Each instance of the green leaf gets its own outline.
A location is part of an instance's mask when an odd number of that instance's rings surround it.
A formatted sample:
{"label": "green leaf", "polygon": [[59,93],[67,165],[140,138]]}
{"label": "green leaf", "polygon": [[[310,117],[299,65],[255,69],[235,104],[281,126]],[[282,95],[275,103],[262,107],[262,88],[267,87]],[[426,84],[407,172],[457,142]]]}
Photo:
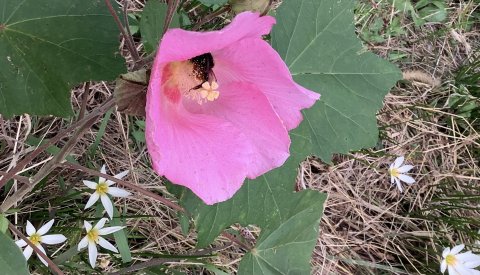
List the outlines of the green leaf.
{"label": "green leaf", "polygon": [[390,89],[401,77],[401,72],[393,65],[371,53],[364,52],[360,41],[355,34],[353,15],[354,0],[340,0],[336,1],[324,0],[308,0],[296,1],[290,0],[284,2],[278,10],[278,22],[272,32],[272,44],[288,65],[295,80],[304,87],[321,94],[320,102],[315,105],[309,113],[304,113],[304,120],[309,126],[313,142],[313,153],[329,162],[333,153],[344,153],[375,145],[378,139],[378,129],[376,123],[376,113],[382,106],[384,97]]}
{"label": "green leaf", "polygon": [[70,103],[70,88],[81,82],[92,80],[112,80],[125,70],[124,61],[118,52],[118,30],[103,1],[99,0],[86,1],[68,0],[26,0],[20,1],[0,0],[0,87],[0,113],[9,116],[27,113],[38,115],[52,115],[65,117],[72,114]]}
{"label": "green leaf", "polygon": [[325,200],[325,195],[313,192],[303,193],[302,200],[297,201],[292,207],[296,208],[289,214],[289,218],[281,223],[273,232],[263,235],[253,250],[245,255],[240,264],[239,269],[239,274],[311,274],[310,261],[311,253],[314,248],[317,241],[319,220],[319,213],[323,212],[323,204]]}
{"label": "green leaf", "polygon": [[[146,53],[152,53],[157,49],[158,45],[163,33],[165,18],[167,14],[168,7],[166,3],[162,3],[158,0],[149,0],[146,4],[142,13],[140,21],[140,31],[142,36],[142,40]],[[170,27],[175,28],[180,26],[180,21],[179,17],[177,13],[175,13]]]}
{"label": "green leaf", "polygon": [[[127,263],[132,261],[131,252],[128,243],[128,239],[124,229],[121,230],[113,233],[115,240],[117,246],[122,258],[122,263]],[[119,212],[116,207],[113,207],[114,215],[115,218],[111,220],[110,225],[113,226],[125,226],[125,222],[119,217]]]}
{"label": "green leaf", "polygon": [[200,0],[198,1],[207,6],[216,5],[222,5],[226,3],[227,3],[228,0]]}
{"label": "green leaf", "polygon": [[27,265],[25,258],[22,253],[20,249],[13,241],[13,240],[8,237],[4,234],[0,232],[0,259],[1,275],[26,275],[30,274]]}
{"label": "green leaf", "polygon": [[8,220],[3,214],[0,214],[0,233],[5,234],[8,228],[9,221]]}

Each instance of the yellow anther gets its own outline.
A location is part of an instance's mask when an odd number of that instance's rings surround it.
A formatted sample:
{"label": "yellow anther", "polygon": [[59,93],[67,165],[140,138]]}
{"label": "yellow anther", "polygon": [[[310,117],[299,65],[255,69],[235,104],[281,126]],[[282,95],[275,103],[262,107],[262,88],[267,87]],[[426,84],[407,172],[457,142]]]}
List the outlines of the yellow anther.
{"label": "yellow anther", "polygon": [[94,228],[93,228],[87,233],[87,237],[89,241],[94,242],[98,242],[99,238],[99,233],[98,229]]}
{"label": "yellow anther", "polygon": [[96,190],[99,195],[106,195],[108,191],[108,186],[105,182],[101,182],[97,185]]}
{"label": "yellow anther", "polygon": [[394,177],[398,177],[400,173],[397,168],[391,168],[393,169],[389,169],[390,173],[390,175]]}
{"label": "yellow anther", "polygon": [[447,263],[447,265],[452,266],[454,266],[456,264],[457,260],[455,256],[450,254],[451,255],[447,255],[445,259]]}
{"label": "yellow anther", "polygon": [[34,234],[32,234],[29,238],[30,241],[35,245],[39,245],[41,241],[41,235],[40,235],[36,233]]}

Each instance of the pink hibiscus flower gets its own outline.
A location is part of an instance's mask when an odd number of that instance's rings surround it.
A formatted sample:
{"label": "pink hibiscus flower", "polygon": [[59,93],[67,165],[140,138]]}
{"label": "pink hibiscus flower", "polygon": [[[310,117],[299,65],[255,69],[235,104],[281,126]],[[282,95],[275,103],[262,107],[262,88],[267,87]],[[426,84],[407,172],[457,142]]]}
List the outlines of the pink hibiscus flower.
{"label": "pink hibiscus flower", "polygon": [[283,164],[289,156],[290,139],[288,131],[298,126],[302,119],[301,110],[312,106],[320,96],[295,83],[287,67],[278,54],[261,36],[269,33],[276,20],[269,16],[260,17],[258,13],[244,12],[235,17],[232,23],[222,30],[202,33],[175,29],[169,30],[162,39],[153,67],[147,97],[146,140],[154,169],[174,183],[189,188],[207,204],[212,204],[230,199],[240,187],[246,178],[253,179]]}

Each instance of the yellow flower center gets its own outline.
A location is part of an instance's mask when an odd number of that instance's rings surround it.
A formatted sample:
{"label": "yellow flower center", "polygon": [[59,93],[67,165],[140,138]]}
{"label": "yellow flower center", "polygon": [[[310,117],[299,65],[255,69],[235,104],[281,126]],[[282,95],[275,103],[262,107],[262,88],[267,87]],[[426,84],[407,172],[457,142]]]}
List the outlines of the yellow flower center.
{"label": "yellow flower center", "polygon": [[90,242],[98,242],[99,236],[99,230],[95,228],[93,228],[88,232],[87,233],[87,237]]}
{"label": "yellow flower center", "polygon": [[394,177],[398,177],[400,173],[397,168],[391,168],[393,169],[389,169],[390,173],[390,175]]}
{"label": "yellow flower center", "polygon": [[457,260],[455,256],[451,254],[450,254],[446,256],[446,261],[447,265],[452,266],[454,266],[456,264]]}
{"label": "yellow flower center", "polygon": [[100,195],[106,195],[108,191],[109,186],[104,182],[100,182],[97,186],[96,188],[96,192]]}
{"label": "yellow flower center", "polygon": [[40,235],[36,233],[34,234],[32,234],[29,238],[30,241],[35,245],[39,245],[41,241],[41,235]]}

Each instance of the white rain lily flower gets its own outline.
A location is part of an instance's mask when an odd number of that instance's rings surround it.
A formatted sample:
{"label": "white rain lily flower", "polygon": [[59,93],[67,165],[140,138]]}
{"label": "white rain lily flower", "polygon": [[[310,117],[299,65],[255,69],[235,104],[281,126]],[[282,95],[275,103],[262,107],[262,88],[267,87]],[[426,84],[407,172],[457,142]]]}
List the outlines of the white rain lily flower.
{"label": "white rain lily flower", "polygon": [[440,271],[443,273],[448,269],[448,275],[479,275],[480,271],[473,269],[480,266],[480,256],[474,254],[470,251],[465,252],[459,254],[460,251],[464,249],[465,245],[461,244],[451,248],[445,248],[442,254],[443,259],[441,263]]}
{"label": "white rain lily flower", "polygon": [[[100,199],[108,215],[112,220],[113,216],[113,206],[111,201],[108,195],[115,197],[127,197],[131,195],[131,193],[123,189],[111,186],[116,182],[100,177],[98,182],[99,183],[85,180],[83,182],[87,187],[96,190],[91,195],[86,205],[85,204],[85,209],[89,208],[96,202]],[[127,175],[129,171],[128,170],[113,176],[118,179],[121,179]],[[106,174],[106,167],[107,166],[103,165],[100,171],[102,174]]]}
{"label": "white rain lily flower", "polygon": [[[36,230],[34,226],[27,220],[26,232],[30,241],[40,250],[46,255],[45,251],[41,244],[53,245],[62,243],[67,240],[65,236],[61,234],[55,234],[45,235],[51,228],[54,222],[54,219],[52,219],[38,230]],[[26,247],[23,252],[23,254],[27,260],[30,258],[33,252],[33,248],[27,244],[24,240],[19,240],[14,243],[21,248]],[[48,267],[48,264],[43,258],[37,255],[40,260]]]}
{"label": "white rain lily flower", "polygon": [[108,235],[123,229],[125,227],[119,226],[107,227],[103,228],[108,218],[102,218],[94,227],[88,222],[84,220],[84,226],[86,230],[86,236],[82,239],[78,245],[78,251],[88,246],[89,262],[94,269],[98,253],[96,245],[99,245],[104,248],[113,252],[118,253],[118,250],[109,242],[100,236]]}
{"label": "white rain lily flower", "polygon": [[414,167],[411,165],[402,165],[404,161],[404,157],[402,155],[401,157],[397,157],[395,161],[390,166],[389,170],[388,170],[391,177],[391,184],[396,183],[397,187],[400,191],[400,192],[404,192],[400,181],[402,181],[408,184],[412,184],[416,181],[411,177],[407,175],[403,174],[411,170]]}

